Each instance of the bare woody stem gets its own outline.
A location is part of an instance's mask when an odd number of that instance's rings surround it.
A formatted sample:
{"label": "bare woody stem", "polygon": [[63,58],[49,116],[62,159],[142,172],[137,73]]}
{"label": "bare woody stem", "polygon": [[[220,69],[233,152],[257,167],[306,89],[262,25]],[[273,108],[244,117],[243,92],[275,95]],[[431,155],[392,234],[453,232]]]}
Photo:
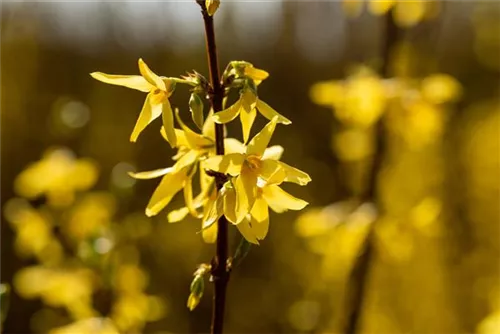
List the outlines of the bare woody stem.
{"label": "bare woody stem", "polygon": [[[360,321],[364,304],[366,297],[366,289],[369,279],[370,270],[372,265],[375,251],[375,224],[371,224],[359,255],[356,259],[349,277],[347,292],[347,313],[344,334],[354,334],[359,332]],[[377,195],[377,184],[379,174],[382,168],[382,164],[386,154],[386,133],[382,116],[375,125],[375,147],[374,158],[369,175],[368,183],[365,194],[363,196],[362,201],[370,201],[376,205],[379,217],[382,213],[382,207]],[[394,46],[398,39],[398,30],[393,18],[392,9],[386,14],[385,31],[385,43],[382,56],[383,66],[381,71],[383,77],[388,77],[390,73],[389,68],[390,54]]]}
{"label": "bare woody stem", "polygon": [[[226,293],[229,276],[226,265],[228,257],[228,223],[226,218],[222,216],[217,223],[216,255],[212,261],[212,268],[211,272],[214,282],[214,290],[213,309],[211,331],[212,334],[221,334],[223,330]],[[222,106],[224,95],[224,89],[220,81],[213,17],[209,15],[206,9],[204,0],[195,1],[200,5],[204,21],[206,42],[206,50],[207,54],[211,85],[210,100],[212,107],[214,113],[222,110]],[[215,123],[216,155],[224,155],[224,132],[223,125]],[[218,192],[226,181],[224,176],[217,174],[215,176]]]}

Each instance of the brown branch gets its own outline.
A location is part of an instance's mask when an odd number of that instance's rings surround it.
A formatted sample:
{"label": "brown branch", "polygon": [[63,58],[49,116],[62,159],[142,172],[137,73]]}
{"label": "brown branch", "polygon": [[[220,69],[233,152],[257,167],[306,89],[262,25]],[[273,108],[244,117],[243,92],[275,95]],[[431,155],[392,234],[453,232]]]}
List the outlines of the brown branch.
{"label": "brown branch", "polygon": [[[229,276],[226,266],[228,255],[228,222],[223,215],[217,223],[218,230],[216,244],[216,254],[212,262],[212,268],[211,272],[214,282],[214,290],[213,309],[211,331],[212,334],[219,334],[223,332],[224,316],[226,293]],[[210,96],[210,101],[214,112],[221,111],[224,94],[224,89],[220,81],[213,17],[209,15],[206,9],[204,0],[195,1],[200,5],[205,27],[206,47],[210,76],[211,89]],[[216,150],[216,155],[224,155],[224,133],[223,125],[215,123]],[[215,175],[217,189],[221,190],[226,178],[222,175]]]}
{"label": "brown branch", "polygon": [[[350,274],[346,295],[347,303],[347,316],[344,333],[347,334],[354,334],[358,332],[366,295],[366,288],[368,284],[370,271],[374,256],[375,250],[375,224],[372,223],[366,236],[360,252],[356,259]],[[375,123],[375,147],[373,159],[366,190],[362,198],[363,202],[369,201],[375,204],[379,215],[383,212],[377,193],[378,188],[377,183],[378,179],[386,153],[386,133],[383,116]],[[384,78],[389,76],[390,54],[394,46],[398,39],[398,29],[395,24],[391,10],[386,14],[385,41],[382,57],[383,61],[381,73]]]}

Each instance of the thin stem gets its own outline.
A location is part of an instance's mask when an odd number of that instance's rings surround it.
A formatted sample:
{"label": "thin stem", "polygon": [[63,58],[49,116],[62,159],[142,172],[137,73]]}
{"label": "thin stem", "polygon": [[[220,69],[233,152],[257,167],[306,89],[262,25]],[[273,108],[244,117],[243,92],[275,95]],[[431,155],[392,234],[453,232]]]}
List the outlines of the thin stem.
{"label": "thin stem", "polygon": [[[366,299],[366,289],[369,279],[370,270],[372,265],[375,251],[375,223],[370,226],[360,253],[356,259],[350,274],[347,291],[347,316],[344,334],[354,334],[359,332],[359,326],[365,299]],[[386,153],[386,133],[382,116],[375,125],[375,150],[367,187],[365,193],[362,197],[362,201],[370,201],[376,205],[379,217],[382,212],[382,207],[377,195],[377,189],[378,179]],[[382,56],[383,61],[381,73],[384,78],[389,76],[390,54],[398,38],[398,29],[395,24],[391,10],[386,14],[385,43]]]}
{"label": "thin stem", "polygon": [[[226,266],[228,255],[228,222],[223,215],[216,224],[218,228],[216,246],[216,254],[212,262],[212,268],[211,272],[214,282],[214,290],[213,309],[211,331],[212,334],[221,334],[223,331],[225,304],[227,286],[229,278],[229,273]],[[220,81],[213,17],[208,14],[203,0],[196,1],[200,5],[205,27],[206,47],[210,77],[210,81],[212,90],[210,94],[210,101],[214,112],[221,111],[224,94],[224,89]],[[224,132],[223,125],[215,123],[216,151],[216,155],[224,155]],[[224,175],[215,174],[217,189],[220,190],[226,181]]]}

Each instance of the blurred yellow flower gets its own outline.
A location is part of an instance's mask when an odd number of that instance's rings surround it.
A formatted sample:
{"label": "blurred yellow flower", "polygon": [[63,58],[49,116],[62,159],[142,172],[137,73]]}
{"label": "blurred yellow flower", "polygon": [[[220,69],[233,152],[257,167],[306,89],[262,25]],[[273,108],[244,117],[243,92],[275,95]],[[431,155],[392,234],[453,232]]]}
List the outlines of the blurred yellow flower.
{"label": "blurred yellow flower", "polygon": [[44,195],[46,196],[49,204],[55,206],[67,206],[73,202],[75,192],[86,190],[95,184],[98,174],[97,165],[91,159],[77,159],[73,156],[72,152],[66,149],[52,149],[46,151],[43,155],[41,160],[30,165],[22,172],[17,177],[14,184],[15,190],[20,196],[30,199],[34,199]]}
{"label": "blurred yellow flower", "polygon": [[311,88],[310,92],[310,96],[313,102],[320,105],[333,108],[335,114],[338,119],[347,125],[363,127],[369,127],[379,119],[385,109],[388,97],[388,89],[384,81],[373,72],[366,68],[360,68],[355,74],[344,81],[325,81],[314,84]]}
{"label": "blurred yellow flower", "polygon": [[162,115],[164,129],[165,129],[167,140],[172,147],[175,147],[177,139],[174,129],[174,123],[173,114],[169,99],[175,88],[175,82],[169,78],[158,76],[150,69],[142,59],[139,59],[138,63],[141,76],[135,75],[112,75],[99,72],[94,72],[90,75],[95,79],[109,84],[122,86],[148,93],[143,107],[130,138],[130,142],[135,142],[142,131],[153,121]]}
{"label": "blurred yellow flower", "polygon": [[409,28],[424,20],[435,17],[439,8],[439,2],[435,0],[343,0],[342,2],[344,10],[349,17],[357,17],[361,14],[364,3],[367,2],[369,12],[374,15],[385,15],[391,10],[393,10],[394,19],[397,25],[403,28]]}
{"label": "blurred yellow flower", "polygon": [[34,266],[24,268],[17,272],[14,278],[14,284],[19,294],[24,298],[41,298],[45,304],[56,307],[66,307],[73,316],[77,318],[92,316],[93,313],[91,305],[93,288],[93,272],[87,269],[53,269],[42,266]]}
{"label": "blurred yellow flower", "polygon": [[110,193],[103,192],[86,193],[85,195],[70,212],[68,222],[62,226],[68,234],[68,235],[78,241],[80,241],[93,236],[106,227],[110,225],[113,216],[116,208],[116,200]]}
{"label": "blurred yellow flower", "polygon": [[120,333],[111,320],[107,318],[99,318],[95,317],[93,318],[83,319],[65,326],[56,328],[50,331],[49,334],[108,334],[118,334]]}

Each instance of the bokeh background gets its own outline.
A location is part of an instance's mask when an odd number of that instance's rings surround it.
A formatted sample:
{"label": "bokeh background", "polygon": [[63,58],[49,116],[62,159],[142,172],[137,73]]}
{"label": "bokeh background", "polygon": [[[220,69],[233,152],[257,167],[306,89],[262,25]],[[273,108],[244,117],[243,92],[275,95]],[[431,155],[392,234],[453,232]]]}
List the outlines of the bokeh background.
{"label": "bokeh background", "polygon": [[[493,1],[398,1],[387,15],[374,3],[327,1],[223,1],[216,15],[216,32],[221,68],[230,60],[247,60],[271,75],[259,88],[259,96],[294,123],[277,128],[272,144],[285,146],[284,161],[310,173],[313,181],[306,187],[284,187],[311,204],[303,211],[271,216],[271,231],[261,245],[253,248],[241,266],[232,275],[228,292],[226,330],[232,333],[342,333],[349,306],[350,271],[371,230],[373,243],[359,317],[358,333],[500,333],[499,238],[500,3]],[[199,8],[193,1],[119,2],[1,2],[1,268],[3,333],[70,333],[138,333],[209,332],[212,293],[208,282],[202,302],[192,313],[185,307],[193,272],[199,263],[210,261],[216,247],[201,240],[198,223],[189,219],[177,224],[167,224],[166,213],[147,219],[143,212],[158,180],[135,181],[127,173],[171,166],[173,152],[159,134],[160,122],[154,122],[134,144],[128,139],[145,97],[141,93],[96,82],[88,74],[94,71],[121,74],[138,74],[137,59],[142,57],[157,74],[176,77],[194,69],[208,76],[204,46],[204,30]],[[171,101],[187,113],[188,91],[180,87]],[[239,124],[230,124],[228,132],[241,139]],[[233,250],[239,239],[234,228],[230,237]],[[265,124],[260,117],[253,131]],[[182,206],[180,197],[170,207]]]}

